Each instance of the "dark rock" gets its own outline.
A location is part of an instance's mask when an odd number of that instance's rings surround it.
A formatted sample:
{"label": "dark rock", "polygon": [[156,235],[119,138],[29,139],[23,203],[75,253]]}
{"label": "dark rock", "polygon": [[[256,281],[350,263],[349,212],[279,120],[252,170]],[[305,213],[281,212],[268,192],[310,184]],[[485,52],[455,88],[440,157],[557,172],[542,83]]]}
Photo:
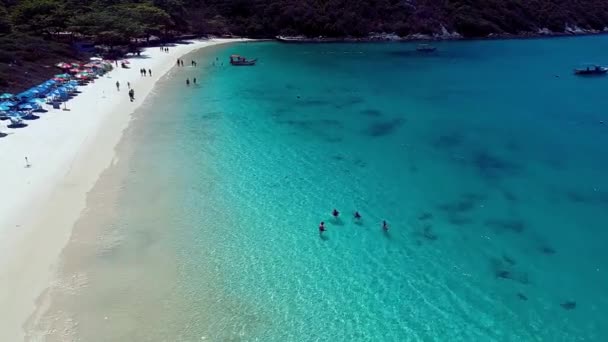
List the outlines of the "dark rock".
{"label": "dark rock", "polygon": [[520,300],[527,301],[528,299],[528,297],[522,293],[518,292],[517,295]]}

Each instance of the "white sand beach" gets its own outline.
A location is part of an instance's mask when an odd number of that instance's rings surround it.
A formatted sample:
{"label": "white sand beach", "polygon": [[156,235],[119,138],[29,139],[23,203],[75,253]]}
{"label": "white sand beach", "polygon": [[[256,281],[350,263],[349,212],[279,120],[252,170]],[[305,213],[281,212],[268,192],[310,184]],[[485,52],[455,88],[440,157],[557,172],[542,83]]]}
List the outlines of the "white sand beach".
{"label": "white sand beach", "polygon": [[[42,113],[40,120],[28,121],[29,127],[18,129],[7,129],[4,121],[0,125],[0,132],[10,134],[0,140],[0,177],[2,181],[0,207],[0,309],[0,341],[19,341],[24,339],[23,324],[36,308],[36,300],[52,281],[60,253],[68,241],[74,224],[86,207],[86,197],[102,172],[113,163],[115,157],[114,150],[130,120],[131,114],[151,92],[156,81],[175,66],[176,58],[200,48],[237,41],[237,38],[216,40],[194,41],[188,44],[174,46],[166,53],[157,48],[146,49],[140,57],[130,58],[130,69],[117,68],[93,83],[78,89],[83,92],[67,103],[68,110],[51,110],[47,113]],[[152,69],[153,77],[141,77],[139,73],[140,68]],[[135,91],[135,102],[129,102],[127,81]],[[120,92],[116,88],[116,81],[121,83]],[[29,159],[30,167],[26,167],[25,157]]]}

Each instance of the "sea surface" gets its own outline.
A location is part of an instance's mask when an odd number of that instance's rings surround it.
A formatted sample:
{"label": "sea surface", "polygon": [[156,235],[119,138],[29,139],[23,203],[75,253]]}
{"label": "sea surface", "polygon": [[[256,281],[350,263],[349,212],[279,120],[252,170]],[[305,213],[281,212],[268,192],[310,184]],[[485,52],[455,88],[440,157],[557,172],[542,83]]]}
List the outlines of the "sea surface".
{"label": "sea surface", "polygon": [[[447,42],[436,43],[437,53],[416,53],[414,43],[288,45],[272,42],[236,44],[205,49],[183,58],[198,61],[198,67],[174,68],[158,85],[136,116],[117,150],[119,162],[103,174],[64,254],[59,280],[48,292],[34,329],[50,340],[119,341],[608,341],[608,77],[575,77],[571,70],[583,63],[608,63],[608,35],[576,38]],[[255,67],[230,67],[226,61],[233,52],[259,60]],[[320,235],[317,225],[323,220],[328,230]],[[390,230],[382,231],[381,221],[386,220]],[[338,219],[331,217],[334,208],[340,212]],[[356,210],[363,219],[352,218]]]}

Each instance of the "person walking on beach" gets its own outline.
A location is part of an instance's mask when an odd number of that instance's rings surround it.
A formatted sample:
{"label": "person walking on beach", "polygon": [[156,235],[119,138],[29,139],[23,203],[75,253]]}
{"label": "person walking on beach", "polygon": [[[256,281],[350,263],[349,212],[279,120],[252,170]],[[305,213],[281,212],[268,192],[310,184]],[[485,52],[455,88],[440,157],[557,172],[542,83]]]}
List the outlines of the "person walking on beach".
{"label": "person walking on beach", "polygon": [[130,82],[127,82],[128,89],[130,89]]}
{"label": "person walking on beach", "polygon": [[147,73],[145,68],[142,69],[144,77],[147,76]]}
{"label": "person walking on beach", "polygon": [[195,76],[193,79],[193,84],[196,85],[197,84],[197,80]]}
{"label": "person walking on beach", "polygon": [[177,59],[177,64],[178,68],[180,65],[180,61],[181,60]]}
{"label": "person walking on beach", "polygon": [[116,83],[117,92],[118,91],[120,91],[120,84],[118,80]]}
{"label": "person walking on beach", "polygon": [[148,69],[148,74],[151,78],[152,75],[152,73],[151,69]]}
{"label": "person walking on beach", "polygon": [[190,86],[190,82],[189,78],[187,78],[186,83],[187,86]]}
{"label": "person walking on beach", "polygon": [[30,165],[27,155],[25,158],[26,166],[24,167],[29,168],[31,167],[31,163]]}
{"label": "person walking on beach", "polygon": [[134,91],[135,90],[131,89],[130,88],[129,93],[130,102],[133,102],[134,100]]}

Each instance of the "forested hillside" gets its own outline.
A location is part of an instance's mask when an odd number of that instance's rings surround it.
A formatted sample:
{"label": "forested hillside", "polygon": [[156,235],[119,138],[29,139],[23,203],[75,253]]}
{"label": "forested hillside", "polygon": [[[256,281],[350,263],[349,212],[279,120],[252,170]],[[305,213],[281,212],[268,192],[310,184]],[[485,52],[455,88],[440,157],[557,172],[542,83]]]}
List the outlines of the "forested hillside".
{"label": "forested hillside", "polygon": [[608,0],[602,0],[0,0],[0,87],[7,88],[23,82],[14,80],[18,77],[37,79],[37,73],[47,74],[38,65],[46,66],[57,60],[76,56],[69,45],[76,40],[86,40],[112,48],[121,47],[122,52],[138,38],[140,42],[152,38],[169,39],[183,34],[212,35],[233,35],[255,37],[272,37],[276,35],[303,35],[311,37],[366,37],[373,33],[393,33],[402,37],[455,33],[463,37],[484,37],[492,34],[503,35],[523,35],[545,33],[604,31],[608,25]]}
{"label": "forested hillside", "polygon": [[312,36],[365,36],[372,32],[394,32],[402,36],[417,33],[439,33],[444,26],[448,31],[456,31],[466,37],[477,37],[495,33],[518,34],[524,32],[535,32],[544,28],[557,32],[563,32],[567,26],[585,29],[602,30],[608,25],[608,1],[602,0],[360,0],[92,0],[1,0],[0,5],[0,34],[16,31],[48,36],[61,32],[71,32],[95,37],[103,42],[114,42],[126,38],[168,34],[178,32],[245,35],[260,37],[269,37],[279,34],[302,34]]}

